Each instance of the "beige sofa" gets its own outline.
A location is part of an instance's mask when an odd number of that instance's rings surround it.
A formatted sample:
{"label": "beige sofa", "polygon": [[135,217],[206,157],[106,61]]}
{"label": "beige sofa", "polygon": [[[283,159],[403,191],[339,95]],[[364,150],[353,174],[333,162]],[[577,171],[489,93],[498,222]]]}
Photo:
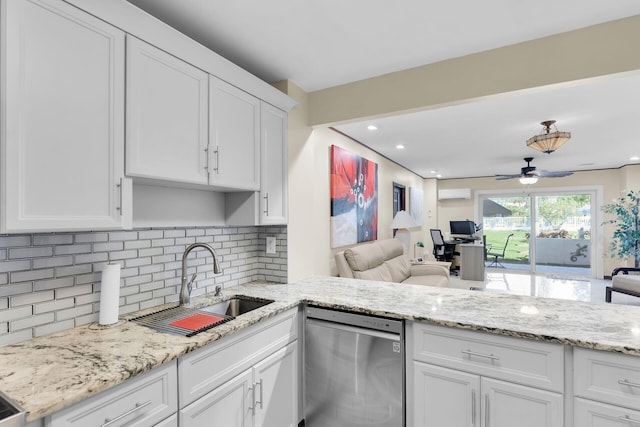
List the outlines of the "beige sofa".
{"label": "beige sofa", "polygon": [[403,254],[403,244],[397,239],[386,239],[368,243],[361,244],[335,254],[335,258],[340,277],[401,283],[427,285],[445,287],[449,285],[449,271],[450,263],[434,261],[426,261],[420,264],[412,264]]}

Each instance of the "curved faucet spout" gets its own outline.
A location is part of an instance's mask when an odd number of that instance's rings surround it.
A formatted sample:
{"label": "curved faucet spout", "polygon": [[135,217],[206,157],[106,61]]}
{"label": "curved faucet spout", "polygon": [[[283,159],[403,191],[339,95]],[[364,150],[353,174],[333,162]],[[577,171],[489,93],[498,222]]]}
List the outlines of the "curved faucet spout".
{"label": "curved faucet spout", "polygon": [[214,274],[218,274],[222,272],[214,249],[209,244],[203,243],[193,243],[186,248],[182,257],[182,275],[180,297],[180,304],[182,305],[190,303],[190,297],[192,289],[192,284],[195,279],[196,274],[194,274],[191,280],[187,282],[187,274],[186,261],[189,254],[194,248],[203,248],[209,251],[213,258],[213,262]]}

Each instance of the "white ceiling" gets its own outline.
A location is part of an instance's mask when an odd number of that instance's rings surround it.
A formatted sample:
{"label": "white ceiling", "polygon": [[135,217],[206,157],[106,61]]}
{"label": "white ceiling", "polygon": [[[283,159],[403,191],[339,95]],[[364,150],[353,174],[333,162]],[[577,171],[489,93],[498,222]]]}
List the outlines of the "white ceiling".
{"label": "white ceiling", "polygon": [[[143,9],[266,81],[291,80],[309,92],[430,63],[634,15],[640,14],[640,2],[636,0],[538,0],[534,2],[518,2],[511,0],[459,0],[455,1],[395,0],[324,0],[320,2],[293,0],[245,0],[223,1],[197,0],[127,0]],[[640,74],[587,82],[571,86],[502,96],[462,105],[376,120],[379,130],[373,133],[365,128],[369,121],[338,126],[339,130],[422,176],[431,177],[434,169],[445,178],[486,176],[519,172],[523,157],[534,155],[534,165],[543,170],[579,170],[617,167],[631,163],[629,156],[640,156]],[[546,155],[527,148],[524,140],[542,130],[538,122],[555,118],[559,130],[572,132],[572,139],[552,155]],[[399,141],[407,147],[402,152],[394,148]]]}

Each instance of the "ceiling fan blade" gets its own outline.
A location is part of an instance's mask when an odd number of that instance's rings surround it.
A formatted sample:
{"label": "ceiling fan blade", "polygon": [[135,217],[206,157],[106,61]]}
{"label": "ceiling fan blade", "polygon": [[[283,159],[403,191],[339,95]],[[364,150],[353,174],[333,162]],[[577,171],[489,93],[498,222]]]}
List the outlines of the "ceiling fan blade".
{"label": "ceiling fan blade", "polygon": [[504,175],[499,174],[495,175],[497,180],[505,180],[509,179],[518,178],[522,176],[521,174],[511,175]]}
{"label": "ceiling fan blade", "polygon": [[573,172],[569,171],[558,171],[554,172],[544,171],[540,171],[538,176],[545,177],[563,177],[568,176],[573,174]]}

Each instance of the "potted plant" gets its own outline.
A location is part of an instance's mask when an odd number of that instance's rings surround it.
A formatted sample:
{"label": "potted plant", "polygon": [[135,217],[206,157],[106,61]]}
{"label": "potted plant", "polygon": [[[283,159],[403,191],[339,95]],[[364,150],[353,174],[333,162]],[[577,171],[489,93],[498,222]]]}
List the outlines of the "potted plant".
{"label": "potted plant", "polygon": [[615,215],[615,218],[603,222],[603,224],[613,224],[617,227],[613,234],[610,246],[610,250],[612,254],[620,258],[634,257],[634,268],[640,268],[640,193],[632,190],[630,190],[627,194],[602,207],[604,213]]}

